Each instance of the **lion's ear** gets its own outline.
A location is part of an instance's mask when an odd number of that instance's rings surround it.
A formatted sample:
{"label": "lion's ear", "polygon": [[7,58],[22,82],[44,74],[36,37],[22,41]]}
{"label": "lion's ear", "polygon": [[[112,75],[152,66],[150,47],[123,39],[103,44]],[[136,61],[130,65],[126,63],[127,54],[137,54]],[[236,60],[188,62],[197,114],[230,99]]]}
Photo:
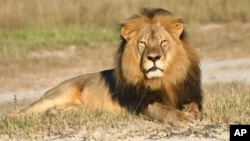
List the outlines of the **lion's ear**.
{"label": "lion's ear", "polygon": [[126,24],[122,26],[120,32],[121,32],[121,36],[127,41],[136,36],[134,35],[137,33],[136,30],[137,32],[136,27],[135,25]]}
{"label": "lion's ear", "polygon": [[126,41],[130,39],[130,36],[131,30],[129,30],[129,27],[125,25],[124,24],[121,28],[121,32],[120,30],[121,34],[121,35]]}
{"label": "lion's ear", "polygon": [[174,22],[173,25],[173,27],[174,31],[173,31],[175,35],[179,38],[182,33],[184,29],[184,27],[182,22],[176,21],[178,22]]}

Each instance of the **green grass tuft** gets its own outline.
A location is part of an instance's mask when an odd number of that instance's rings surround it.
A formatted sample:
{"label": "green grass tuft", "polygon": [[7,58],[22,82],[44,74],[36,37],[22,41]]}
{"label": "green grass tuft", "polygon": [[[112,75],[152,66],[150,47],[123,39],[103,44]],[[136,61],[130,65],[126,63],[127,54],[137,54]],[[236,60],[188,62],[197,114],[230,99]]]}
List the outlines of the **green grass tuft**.
{"label": "green grass tuft", "polygon": [[71,27],[67,28],[55,28],[51,29],[31,28],[25,28],[14,30],[4,29],[0,29],[0,51],[4,54],[10,54],[16,52],[21,54],[36,50],[43,49],[60,48],[67,47],[71,45],[83,45],[88,46],[94,43],[99,44],[107,42],[113,42],[119,39],[117,35],[120,35],[113,29],[94,28],[80,27]]}

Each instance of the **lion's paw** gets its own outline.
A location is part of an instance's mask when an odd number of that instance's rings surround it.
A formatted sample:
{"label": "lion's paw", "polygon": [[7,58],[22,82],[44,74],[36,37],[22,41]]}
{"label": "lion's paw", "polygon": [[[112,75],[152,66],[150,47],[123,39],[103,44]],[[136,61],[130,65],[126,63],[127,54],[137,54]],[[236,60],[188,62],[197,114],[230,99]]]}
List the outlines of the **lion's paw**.
{"label": "lion's paw", "polygon": [[176,114],[171,115],[171,117],[165,118],[164,121],[167,125],[170,125],[176,127],[186,128],[194,126],[197,124],[197,121],[193,115],[187,112],[184,112],[180,111],[178,112],[174,113]]}

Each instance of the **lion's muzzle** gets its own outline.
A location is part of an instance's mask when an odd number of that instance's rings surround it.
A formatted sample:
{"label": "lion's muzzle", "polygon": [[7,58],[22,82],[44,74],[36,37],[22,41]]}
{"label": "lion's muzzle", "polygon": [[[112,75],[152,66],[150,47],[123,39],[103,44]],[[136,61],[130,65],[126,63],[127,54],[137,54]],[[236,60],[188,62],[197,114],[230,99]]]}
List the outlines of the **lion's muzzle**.
{"label": "lion's muzzle", "polygon": [[154,66],[147,70],[146,73],[153,72],[159,70],[163,72],[164,70],[154,65]]}
{"label": "lion's muzzle", "polygon": [[148,79],[157,78],[159,78],[163,76],[163,72],[164,70],[161,64],[161,56],[159,55],[150,55],[146,57],[143,65],[145,74]]}
{"label": "lion's muzzle", "polygon": [[154,66],[152,67],[146,71],[146,74],[145,74],[148,79],[157,78],[159,78],[163,76],[163,69],[160,68],[156,66]]}

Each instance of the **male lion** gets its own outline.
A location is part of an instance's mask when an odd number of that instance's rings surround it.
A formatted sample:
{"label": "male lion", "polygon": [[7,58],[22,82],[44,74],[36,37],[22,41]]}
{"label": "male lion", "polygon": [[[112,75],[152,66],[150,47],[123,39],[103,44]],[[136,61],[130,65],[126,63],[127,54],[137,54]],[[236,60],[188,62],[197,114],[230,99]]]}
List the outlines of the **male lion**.
{"label": "male lion", "polygon": [[78,76],[65,81],[48,91],[37,101],[30,106],[20,112],[19,114],[28,114],[44,112],[51,108],[59,110],[65,109],[70,106],[74,106],[86,108],[93,110],[99,110],[120,113],[127,110],[129,112],[138,114],[141,113],[146,115],[151,118],[171,124],[183,126],[187,126],[193,123],[196,119],[200,117],[200,111],[202,108],[202,96],[199,61],[197,54],[188,42],[184,29],[183,22],[171,13],[163,9],[149,9],[143,8],[139,14],[132,17],[127,20],[122,24],[120,29],[121,37],[121,43],[115,58],[115,65],[114,69],[106,70],[96,73],[87,74]]}

